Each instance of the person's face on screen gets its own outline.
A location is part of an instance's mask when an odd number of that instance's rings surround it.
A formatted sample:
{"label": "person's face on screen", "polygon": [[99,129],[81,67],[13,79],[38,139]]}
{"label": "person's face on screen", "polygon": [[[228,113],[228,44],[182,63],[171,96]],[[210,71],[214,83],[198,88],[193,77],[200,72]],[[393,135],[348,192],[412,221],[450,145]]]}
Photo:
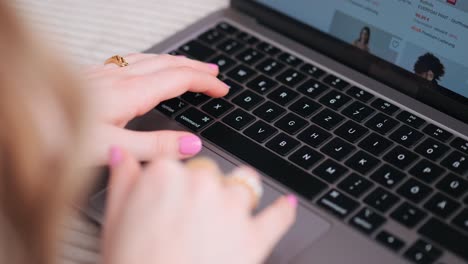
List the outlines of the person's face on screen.
{"label": "person's face on screen", "polygon": [[429,81],[433,81],[434,79],[434,73],[430,70],[426,72],[423,72],[420,74],[419,75]]}
{"label": "person's face on screen", "polygon": [[360,37],[361,40],[366,43],[369,39],[369,32],[365,29],[364,28],[361,32]]}

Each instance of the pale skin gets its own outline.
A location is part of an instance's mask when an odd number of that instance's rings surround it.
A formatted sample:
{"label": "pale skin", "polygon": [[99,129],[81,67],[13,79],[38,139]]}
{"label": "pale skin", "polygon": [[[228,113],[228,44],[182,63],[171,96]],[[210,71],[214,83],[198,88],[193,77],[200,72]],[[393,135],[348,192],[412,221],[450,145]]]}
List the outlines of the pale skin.
{"label": "pale skin", "polygon": [[[187,132],[164,131],[148,132],[135,132],[124,129],[125,123],[151,110],[160,102],[182,94],[187,91],[202,92],[213,97],[223,97],[228,91],[228,87],[216,78],[218,67],[185,58],[166,55],[152,55],[134,54],[125,57],[131,66],[122,68],[112,65],[96,65],[84,72],[89,85],[89,94],[97,104],[93,130],[89,140],[89,158],[93,164],[111,164],[111,181],[103,235],[103,249],[104,263],[114,264],[139,263],[217,263],[262,263],[295,220],[297,201],[294,196],[284,196],[256,215],[252,215],[252,206],[255,198],[247,187],[240,184],[227,184],[216,164],[207,160],[193,161],[185,167],[179,160],[190,157],[197,153],[181,153],[180,138],[191,135]],[[252,168],[240,167],[231,174],[242,174],[259,179],[259,175]],[[139,161],[149,161],[148,165],[141,167]]]}

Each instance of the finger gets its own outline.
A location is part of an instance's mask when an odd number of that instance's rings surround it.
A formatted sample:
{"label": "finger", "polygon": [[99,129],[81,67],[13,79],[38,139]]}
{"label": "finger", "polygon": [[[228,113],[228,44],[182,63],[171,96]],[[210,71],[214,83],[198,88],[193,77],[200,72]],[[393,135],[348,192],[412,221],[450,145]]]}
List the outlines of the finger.
{"label": "finger", "polygon": [[[229,174],[224,178],[225,186],[226,191],[229,198],[232,201],[242,209],[248,209],[244,211],[249,214],[257,205],[261,195],[257,189],[261,189],[261,182],[260,177],[257,172],[249,167],[242,166],[235,169]],[[250,182],[246,181],[250,180]]]}
{"label": "finger", "polygon": [[209,74],[215,76],[217,76],[219,72],[219,68],[216,64],[212,64],[206,63],[199,61],[190,59],[184,56],[174,56],[166,54],[163,54],[158,56],[146,58],[134,63],[129,62],[129,66],[126,67],[125,71],[130,74],[137,75],[142,75],[154,73],[161,70],[172,68],[185,67],[189,67]]}
{"label": "finger", "polygon": [[202,148],[202,142],[200,138],[195,135],[188,132],[178,131],[170,131],[166,130],[146,132],[134,131],[112,126],[106,126],[101,129],[99,133],[100,135],[95,139],[98,145],[93,147],[99,147],[101,152],[107,150],[110,146],[118,144],[124,148],[139,161],[150,161],[157,157],[163,157],[179,159],[184,159],[198,154]]}
{"label": "finger", "polygon": [[211,159],[204,157],[199,157],[190,160],[185,163],[186,168],[190,170],[202,170],[218,176],[222,174],[217,164]]}
{"label": "finger", "polygon": [[119,210],[128,198],[129,193],[133,188],[136,181],[141,171],[141,167],[134,157],[133,157],[119,147],[111,147],[109,155],[109,163],[111,171],[110,183],[108,193],[108,198],[106,216],[109,222],[117,218],[119,214]]}
{"label": "finger", "polygon": [[[123,57],[127,63],[128,61],[129,65],[132,65],[137,63],[140,61],[152,58],[156,58],[160,55],[156,54],[134,53],[133,53],[123,56]],[[104,70],[119,69],[122,68],[113,63],[108,63],[108,64],[104,61],[101,69]]]}
{"label": "finger", "polygon": [[294,196],[290,195],[281,197],[257,215],[254,219],[253,229],[256,236],[256,244],[259,248],[258,253],[258,258],[259,262],[269,255],[269,254],[274,247],[291,226],[295,220],[297,207],[297,200]]}
{"label": "finger", "polygon": [[224,96],[228,93],[229,87],[221,81],[212,75],[189,67],[179,67],[160,71],[154,74],[133,77],[128,80],[128,87],[133,87],[128,90],[128,95],[123,103],[127,103],[128,109],[135,109],[135,115],[141,115],[152,109],[161,102],[181,95],[188,91],[203,93],[212,97],[220,97]]}

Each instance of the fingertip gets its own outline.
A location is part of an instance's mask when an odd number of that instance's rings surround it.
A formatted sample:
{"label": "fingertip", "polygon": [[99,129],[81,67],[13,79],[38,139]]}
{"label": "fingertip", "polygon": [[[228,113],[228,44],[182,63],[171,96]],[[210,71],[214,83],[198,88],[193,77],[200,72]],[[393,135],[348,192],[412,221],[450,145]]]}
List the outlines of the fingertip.
{"label": "fingertip", "polygon": [[186,135],[179,138],[179,153],[184,156],[192,156],[197,154],[201,151],[202,147],[202,142],[201,140],[198,136],[191,134],[187,135]]}
{"label": "fingertip", "polygon": [[123,152],[121,148],[117,146],[111,146],[109,150],[109,163],[110,167],[116,167],[122,163],[123,159]]}

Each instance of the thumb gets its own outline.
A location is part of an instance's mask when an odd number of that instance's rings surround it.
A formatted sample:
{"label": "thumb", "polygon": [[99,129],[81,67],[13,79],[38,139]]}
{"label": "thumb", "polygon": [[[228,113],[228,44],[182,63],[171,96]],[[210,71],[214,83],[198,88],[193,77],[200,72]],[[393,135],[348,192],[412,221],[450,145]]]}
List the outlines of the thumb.
{"label": "thumb", "polygon": [[94,134],[93,143],[89,148],[95,150],[91,152],[90,163],[104,164],[107,159],[107,154],[110,147],[118,145],[124,149],[139,161],[150,161],[159,156],[164,156],[168,158],[181,159],[188,158],[197,154],[202,148],[202,143],[201,139],[192,133],[180,131],[152,131],[148,132],[134,131],[113,126],[99,126]]}
{"label": "thumb", "polygon": [[254,219],[254,234],[257,236],[254,238],[257,248],[257,263],[262,263],[271,252],[275,246],[290,228],[295,221],[297,206],[297,197],[291,195],[281,197],[258,214]]}
{"label": "thumb", "polygon": [[188,158],[197,154],[202,150],[202,140],[197,136],[188,132],[174,131],[162,131],[144,132],[125,130],[120,139],[119,144],[126,148],[130,153],[136,156],[139,160],[144,161],[154,160],[154,157],[163,156],[169,158],[183,159]]}

